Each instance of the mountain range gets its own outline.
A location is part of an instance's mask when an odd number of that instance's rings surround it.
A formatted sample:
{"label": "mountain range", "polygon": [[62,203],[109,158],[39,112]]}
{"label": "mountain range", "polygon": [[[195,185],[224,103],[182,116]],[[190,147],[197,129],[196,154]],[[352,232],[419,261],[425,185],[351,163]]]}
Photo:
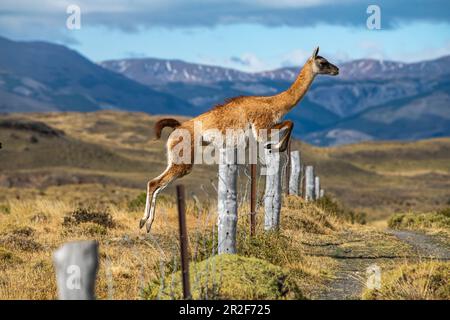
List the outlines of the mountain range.
{"label": "mountain range", "polygon": [[140,84],[120,74],[106,69],[90,61],[74,51],[60,45],[43,42],[17,42],[0,37],[0,112],[16,112],[73,111],[92,111],[104,109],[121,109],[154,113],[165,113],[171,110],[176,113],[191,107],[188,103],[171,95],[157,91],[145,85]]}
{"label": "mountain range", "polygon": [[[250,73],[222,67],[189,63],[184,61],[149,58],[113,60],[93,63],[74,51],[60,45],[41,42],[17,42],[0,37],[0,112],[45,111],[93,111],[101,109],[116,109],[134,111],[142,111],[153,114],[176,114],[192,116],[199,114],[233,96],[246,95],[271,95],[286,89],[296,77],[301,67],[292,67],[256,73]],[[315,145],[335,145],[368,140],[412,140],[450,135],[450,55],[435,60],[411,63],[362,59],[339,64],[341,74],[337,77],[320,76],[316,79],[304,99],[286,116],[295,122],[295,136]]]}

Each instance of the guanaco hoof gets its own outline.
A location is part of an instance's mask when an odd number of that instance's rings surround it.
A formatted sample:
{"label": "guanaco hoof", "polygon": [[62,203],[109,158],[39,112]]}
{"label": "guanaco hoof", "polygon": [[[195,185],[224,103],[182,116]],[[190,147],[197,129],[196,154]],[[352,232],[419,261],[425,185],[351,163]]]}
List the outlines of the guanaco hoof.
{"label": "guanaco hoof", "polygon": [[152,221],[149,221],[146,225],[146,229],[147,233],[150,233],[151,228],[152,224]]}

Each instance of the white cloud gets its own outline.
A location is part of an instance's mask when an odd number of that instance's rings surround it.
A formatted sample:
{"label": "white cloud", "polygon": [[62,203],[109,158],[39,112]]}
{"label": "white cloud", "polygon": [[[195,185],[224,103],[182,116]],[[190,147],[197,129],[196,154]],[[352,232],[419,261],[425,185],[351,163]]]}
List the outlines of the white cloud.
{"label": "white cloud", "polygon": [[[13,32],[22,36],[34,33],[56,33],[55,29],[64,28],[65,10],[69,4],[76,4],[80,6],[82,15],[82,23],[89,26],[104,26],[129,31],[158,26],[170,28],[204,26],[209,27],[226,24],[241,23],[250,23],[271,26],[312,26],[323,23],[334,25],[360,25],[366,16],[365,10],[368,3],[364,0],[343,0],[338,2],[330,0],[172,0],[75,0],[38,0],[0,0],[0,30],[7,35]],[[450,2],[446,0],[437,0],[430,2],[415,0],[400,0],[394,1],[378,0],[377,4],[390,14],[383,16],[383,28],[392,27],[401,20],[409,22],[419,20],[450,22]],[[34,25],[39,20],[39,26]]]}
{"label": "white cloud", "polygon": [[[301,0],[303,1],[295,0],[255,0],[251,1],[248,1],[265,7],[274,8],[301,8],[312,7],[331,3],[334,1],[332,0]],[[353,0],[343,0],[341,2],[350,2]]]}
{"label": "white cloud", "polygon": [[417,51],[411,52],[398,52],[395,56],[401,57],[401,61],[410,62],[416,62],[426,60],[430,60],[438,58],[443,56],[450,55],[450,41],[449,41],[441,47],[427,47]]}
{"label": "white cloud", "polygon": [[307,51],[303,49],[296,49],[294,50],[289,52],[281,56],[281,66],[285,67],[298,66],[303,65],[308,58],[310,57],[312,52]]}
{"label": "white cloud", "polygon": [[383,44],[379,42],[371,41],[364,40],[357,44],[362,49],[363,55],[366,58],[381,60],[386,60],[387,57]]}
{"label": "white cloud", "polygon": [[255,72],[264,71],[278,67],[278,65],[272,65],[270,64],[253,53],[248,52],[237,56],[233,56],[225,59],[220,59],[216,57],[206,56],[198,56],[198,60],[197,62],[202,64],[226,67],[248,72]]}
{"label": "white cloud", "polygon": [[254,72],[264,70],[267,68],[267,65],[256,55],[252,53],[245,53],[238,57],[235,56],[230,58],[231,65],[236,65],[242,69],[247,71]]}

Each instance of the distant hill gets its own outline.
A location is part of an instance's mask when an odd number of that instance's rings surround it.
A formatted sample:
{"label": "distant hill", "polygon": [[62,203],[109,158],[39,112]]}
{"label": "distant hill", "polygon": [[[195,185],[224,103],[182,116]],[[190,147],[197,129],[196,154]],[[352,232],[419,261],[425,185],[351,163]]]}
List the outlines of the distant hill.
{"label": "distant hill", "polygon": [[169,94],[155,91],[120,74],[107,70],[88,60],[76,52],[63,46],[44,42],[16,42],[0,37],[0,112],[61,111],[91,111],[105,109],[121,109],[154,113],[164,113],[170,111],[180,113],[190,108],[190,104]]}
{"label": "distant hill", "polygon": [[[2,144],[0,151],[0,201],[13,191],[23,197],[24,187],[42,190],[53,186],[87,184],[133,188],[140,192],[144,191],[148,180],[160,174],[166,166],[165,144],[169,130],[165,131],[162,139],[155,141],[152,127],[159,117],[140,113],[102,111],[85,113],[72,112],[58,113],[33,113],[0,115],[0,140]],[[366,211],[369,219],[386,217],[396,212],[431,210],[449,205],[450,175],[450,137],[412,142],[371,142],[328,148],[318,148],[295,140],[292,144],[292,150],[301,150],[304,165],[313,165],[327,194],[334,196],[358,213]],[[191,174],[178,181],[186,185],[188,191],[201,198],[208,195],[205,190],[210,191],[209,197],[215,194],[211,182],[216,183],[217,167],[212,165],[197,165]],[[173,184],[170,188],[163,194],[173,194]],[[242,183],[238,188],[248,188],[248,184]],[[247,176],[241,171],[240,177],[246,180]],[[181,122],[187,118],[178,118]]]}
{"label": "distant hill", "polygon": [[[410,140],[450,135],[450,127],[447,122],[450,112],[448,79],[450,75],[450,55],[435,60],[409,64],[398,62],[365,59],[342,63],[339,77],[318,77],[299,107],[294,109],[289,116],[296,122],[295,134],[308,142],[319,145],[332,145],[369,140],[390,139]],[[100,64],[105,67],[158,90],[172,94],[193,104],[193,115],[203,112],[228,97],[240,95],[270,95],[287,88],[296,77],[300,67],[283,68],[271,71],[255,73],[247,73],[226,68],[196,64],[175,60],[147,59],[108,60]]]}
{"label": "distant hill", "polygon": [[[16,42],[0,37],[0,112],[91,111],[106,109],[115,109],[146,112],[152,114],[173,114],[195,116],[233,96],[246,95],[271,95],[286,89],[296,77],[300,67],[283,68],[266,72],[250,73],[221,67],[195,64],[177,60],[167,60],[151,58],[112,60],[95,64],[74,51],[60,45],[42,42]],[[411,140],[436,137],[450,136],[449,116],[450,112],[450,55],[434,60],[408,64],[399,62],[364,59],[339,64],[341,71],[339,77],[318,77],[300,105],[292,110],[288,117],[295,122],[294,132],[297,137],[316,145],[336,145],[371,140]]]}
{"label": "distant hill", "polygon": [[[156,85],[176,82],[202,84],[208,84],[227,81],[236,82],[257,82],[265,80],[293,82],[298,73],[300,66],[282,68],[268,71],[249,73],[228,68],[210,65],[191,63],[180,60],[149,58],[133,58],[131,59],[107,60],[99,63],[104,67],[127,76],[143,83]],[[352,80],[357,79],[381,79],[420,78],[425,80],[450,73],[450,55],[438,59],[414,63],[407,63],[369,59],[360,59],[340,64],[340,79]]]}

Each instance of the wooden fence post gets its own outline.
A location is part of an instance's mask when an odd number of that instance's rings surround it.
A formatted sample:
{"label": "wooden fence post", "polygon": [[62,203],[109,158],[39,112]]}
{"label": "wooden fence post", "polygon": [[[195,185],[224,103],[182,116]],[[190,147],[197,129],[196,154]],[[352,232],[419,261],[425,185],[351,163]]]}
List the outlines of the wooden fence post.
{"label": "wooden fence post", "polygon": [[320,194],[319,198],[323,198],[324,196],[324,189],[320,189]]}
{"label": "wooden fence post", "polygon": [[300,162],[301,167],[300,174],[300,180],[299,191],[299,195],[304,198],[305,196],[305,170],[306,170],[304,165]]}
{"label": "wooden fence post", "polygon": [[219,215],[218,226],[218,253],[236,253],[236,229],[238,216],[237,213],[237,176],[236,153],[236,149],[220,149],[220,155],[218,185],[218,211]]}
{"label": "wooden fence post", "polygon": [[292,167],[291,158],[291,139],[289,139],[289,140],[286,152],[287,157],[285,158],[287,159],[286,162],[285,181],[285,194],[287,195],[291,194],[290,191],[290,185],[291,165]]}
{"label": "wooden fence post", "polygon": [[183,185],[177,185],[176,188],[179,226],[179,231],[181,262],[182,275],[183,295],[183,299],[190,299],[191,297],[190,287],[189,270],[188,245],[188,238],[186,225],[185,208],[185,189]]}
{"label": "wooden fence post", "polygon": [[299,195],[300,173],[301,169],[300,160],[300,152],[298,151],[292,151],[290,154],[290,161],[291,165],[289,184],[289,194],[294,195]]}
{"label": "wooden fence post", "polygon": [[280,221],[281,199],[282,195],[281,174],[281,168],[280,153],[275,151],[274,153],[271,149],[265,149],[265,166],[266,181],[264,201],[265,215],[264,227],[266,231],[278,229]]}
{"label": "wooden fence post", "polygon": [[58,298],[61,300],[95,300],[95,284],[98,267],[98,243],[95,241],[79,241],[77,242],[70,242],[63,245],[54,252],[53,259],[56,272],[56,276],[58,291]]}
{"label": "wooden fence post", "polygon": [[315,196],[315,200],[318,200],[320,197],[320,178],[321,177],[317,176],[315,178],[314,184],[315,182],[315,188],[314,192]]}
{"label": "wooden fence post", "polygon": [[305,199],[306,201],[310,201],[314,200],[314,170],[313,166],[306,166],[305,175]]}
{"label": "wooden fence post", "polygon": [[250,196],[250,235],[253,236],[256,234],[256,209],[257,189],[257,178],[256,180],[257,172],[257,165],[255,164],[250,164],[251,185]]}

